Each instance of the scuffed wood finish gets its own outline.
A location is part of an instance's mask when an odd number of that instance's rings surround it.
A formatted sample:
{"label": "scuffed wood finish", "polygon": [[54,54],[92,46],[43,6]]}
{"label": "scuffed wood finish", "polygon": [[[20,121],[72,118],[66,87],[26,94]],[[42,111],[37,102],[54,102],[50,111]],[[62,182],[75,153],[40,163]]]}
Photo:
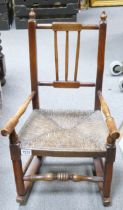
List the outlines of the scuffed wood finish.
{"label": "scuffed wood finish", "polygon": [[24,175],[24,179],[23,177],[24,181],[32,181],[30,182],[35,181],[52,181],[56,180],[61,181],[66,181],[71,180],[75,182],[85,181],[94,182],[103,182],[103,177],[96,177],[90,176],[92,177],[87,176],[84,176],[75,174],[71,174],[63,172],[59,172],[61,173],[48,173],[43,175],[25,176]]}
{"label": "scuffed wood finish", "polygon": [[14,144],[18,144],[19,143],[18,136],[14,128],[12,132],[9,136],[10,144],[13,145]]}
{"label": "scuffed wood finish", "polygon": [[36,92],[34,93],[36,93],[32,101],[33,109],[39,109],[39,99],[38,94],[37,77],[37,54],[36,37],[36,28],[35,13],[33,9],[32,9],[29,15],[30,17],[29,21],[28,22],[28,28],[29,44],[29,48],[30,64],[30,68],[31,84],[31,90]]}
{"label": "scuffed wood finish", "polygon": [[[74,31],[89,30],[95,30],[99,29],[99,26],[97,25],[85,25],[78,23],[72,22],[74,23],[70,22],[72,23],[63,22],[65,23],[61,22],[58,22],[60,23],[54,23],[50,26],[48,25],[47,29],[51,28],[52,29],[55,31],[57,30],[58,31]],[[40,28],[44,28],[44,25],[43,27],[41,23],[40,25]],[[39,28],[39,23],[38,26]],[[46,29],[46,26],[45,27]]]}
{"label": "scuffed wood finish", "polygon": [[[103,166],[102,159],[98,157],[99,158],[95,158],[93,159],[95,172],[96,172],[96,176],[104,177],[104,170]],[[100,191],[103,197],[103,183],[102,182],[98,182],[98,186]]]}
{"label": "scuffed wood finish", "polygon": [[[36,27],[38,29],[53,29],[55,32],[55,30],[62,31],[68,31],[68,29],[70,29],[69,31],[88,30],[98,30],[99,28],[99,26],[95,24],[96,25],[84,25],[79,23],[79,26],[78,23],[69,23],[68,22],[63,24],[63,23],[62,21],[63,26],[62,24],[62,28],[60,25],[62,23],[58,23],[48,24],[37,24]],[[76,26],[75,26],[76,24],[78,25]],[[74,30],[73,27],[73,25],[74,26]],[[57,24],[57,28],[56,25],[56,24]]]}
{"label": "scuffed wood finish", "polygon": [[65,55],[65,81],[69,80],[68,79],[68,66],[69,52],[69,31],[66,31],[66,42]]}
{"label": "scuffed wood finish", "polygon": [[[31,163],[28,168],[27,175],[34,174],[38,173],[42,163],[41,159],[37,157],[35,157],[31,162]],[[33,185],[33,182],[29,182],[29,181],[24,182],[24,180],[23,180],[25,192],[25,194],[23,195],[19,193],[18,194],[16,200],[17,202],[21,204],[25,203],[25,202],[27,198],[27,196]]]}
{"label": "scuffed wood finish", "polygon": [[53,83],[53,87],[58,88],[72,88],[87,87],[93,87],[96,85],[93,83],[87,83],[73,82],[72,81],[64,82],[58,81],[60,82],[55,82]]}
{"label": "scuffed wood finish", "polygon": [[77,42],[76,54],[75,67],[74,77],[74,81],[78,80],[77,79],[78,67],[79,58],[80,46],[80,31],[78,31]]}
{"label": "scuffed wood finish", "polygon": [[67,82],[63,81],[56,81],[52,82],[38,82],[38,85],[41,86],[53,86],[55,88],[73,88],[88,87],[95,87],[96,84],[92,82],[91,84],[91,82],[85,83],[83,81],[83,83],[76,81],[75,82],[71,81],[65,81]]}
{"label": "scuffed wood finish", "polygon": [[70,22],[72,23],[65,23],[61,22],[55,23],[55,21],[52,25],[52,28],[55,32],[56,30],[59,31],[77,31],[82,29],[82,24],[78,23]]}
{"label": "scuffed wood finish", "polygon": [[99,29],[99,38],[98,51],[97,68],[96,84],[95,95],[95,110],[96,110],[100,109],[100,105],[99,100],[97,93],[98,91],[102,91],[103,74],[104,70],[104,63],[105,53],[105,49],[106,33],[106,27],[107,29],[106,19],[107,17],[105,12],[104,11],[101,15],[101,17]]}
{"label": "scuffed wood finish", "polygon": [[56,81],[60,80],[59,79],[59,75],[58,62],[58,44],[57,35],[57,31],[54,31],[54,43],[55,57],[55,62],[56,76]]}
{"label": "scuffed wood finish", "polygon": [[116,152],[116,148],[114,144],[111,148],[109,144],[107,147],[107,148],[107,153],[105,162],[104,173],[104,178],[103,193],[103,202],[105,206],[109,205],[111,201],[110,194],[111,189],[111,185],[113,173],[113,166],[115,159]]}
{"label": "scuffed wood finish", "polygon": [[18,122],[20,118],[26,110],[30,102],[33,98],[35,94],[35,92],[33,91],[30,96],[29,96],[18,110],[15,115],[11,118],[10,119],[6,124],[2,130],[1,129],[1,134],[4,136],[8,136],[6,135],[11,134]]}
{"label": "scuffed wood finish", "polygon": [[25,195],[25,190],[23,178],[22,162],[21,159],[21,151],[19,145],[18,137],[15,130],[13,130],[9,137],[10,141],[10,151],[13,168],[15,181],[16,186],[16,190],[19,195]]}
{"label": "scuffed wood finish", "polygon": [[106,151],[98,152],[89,152],[91,151],[86,152],[82,151],[84,152],[79,151],[75,151],[71,152],[72,151],[68,152],[70,151],[64,151],[60,150],[62,151],[52,150],[43,150],[45,149],[41,150],[38,150],[34,149],[33,151],[32,149],[32,154],[35,155],[47,156],[52,157],[50,156],[55,157],[91,157],[89,158],[96,157],[106,157]]}
{"label": "scuffed wood finish", "polygon": [[105,206],[109,205],[111,201],[110,195],[111,187],[112,178],[113,172],[113,163],[107,163],[106,161],[105,168],[105,172],[104,181],[103,196],[103,202]]}
{"label": "scuffed wood finish", "polygon": [[23,176],[22,165],[21,159],[19,160],[12,160],[13,164],[13,169],[15,177],[16,189],[17,193],[22,196],[26,195],[25,194],[25,188],[23,180]]}
{"label": "scuffed wood finish", "polygon": [[109,108],[107,104],[102,95],[101,91],[98,91],[98,94],[102,110],[106,118],[106,122],[109,132],[109,138],[106,140],[109,142],[106,142],[110,144],[114,143],[117,138],[119,138],[120,135],[116,126],[115,121],[111,115],[110,112]]}

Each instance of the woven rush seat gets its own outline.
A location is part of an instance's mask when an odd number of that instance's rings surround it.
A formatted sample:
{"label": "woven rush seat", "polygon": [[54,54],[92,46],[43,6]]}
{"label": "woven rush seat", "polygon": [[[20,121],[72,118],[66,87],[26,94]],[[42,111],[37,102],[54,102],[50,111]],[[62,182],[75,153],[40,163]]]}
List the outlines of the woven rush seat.
{"label": "woven rush seat", "polygon": [[38,110],[34,110],[22,128],[19,134],[19,139],[21,143],[21,149],[44,150],[66,151],[73,152],[71,151],[80,152],[89,152],[87,151],[96,152],[101,152],[106,151],[105,142],[108,135],[107,129],[101,112],[99,111],[92,112],[92,111],[83,112],[77,111],[59,111],[53,112],[55,111]]}

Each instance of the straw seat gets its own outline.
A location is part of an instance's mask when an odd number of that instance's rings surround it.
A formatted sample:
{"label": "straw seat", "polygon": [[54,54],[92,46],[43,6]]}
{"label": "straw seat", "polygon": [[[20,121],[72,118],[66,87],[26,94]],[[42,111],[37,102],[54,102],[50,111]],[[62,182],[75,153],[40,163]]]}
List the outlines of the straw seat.
{"label": "straw seat", "polygon": [[31,115],[25,123],[20,132],[19,137],[21,144],[22,149],[27,148],[25,149],[40,150],[48,150],[65,151],[74,152],[72,151],[81,152],[89,152],[87,151],[96,152],[106,151],[105,143],[108,133],[101,111],[94,111],[96,112],[90,111],[83,112],[77,111],[56,111],[38,110],[34,110]]}

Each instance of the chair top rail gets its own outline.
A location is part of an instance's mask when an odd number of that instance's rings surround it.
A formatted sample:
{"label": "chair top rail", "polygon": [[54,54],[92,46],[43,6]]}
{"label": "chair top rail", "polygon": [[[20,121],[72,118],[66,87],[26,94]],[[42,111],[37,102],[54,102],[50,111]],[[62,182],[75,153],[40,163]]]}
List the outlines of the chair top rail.
{"label": "chair top rail", "polygon": [[97,30],[99,29],[99,25],[85,25],[78,23],[70,22],[72,23],[63,22],[65,23],[58,22],[60,23],[53,22],[55,23],[49,24],[37,24],[36,27],[38,29],[51,29],[55,31],[74,31],[89,30]]}
{"label": "chair top rail", "polygon": [[[65,22],[54,22],[51,24],[43,24],[37,23],[36,26],[37,29],[52,29],[58,31],[74,31],[89,30],[94,30],[94,29],[96,30],[100,28],[100,23],[99,25],[95,24],[87,25],[89,24],[85,25],[80,23],[74,22],[69,22],[71,23]],[[29,22],[31,21],[35,21],[36,15],[36,13],[35,13],[33,8],[32,8],[29,14]],[[105,22],[107,17],[105,11],[103,11],[100,17],[100,20],[103,22]]]}

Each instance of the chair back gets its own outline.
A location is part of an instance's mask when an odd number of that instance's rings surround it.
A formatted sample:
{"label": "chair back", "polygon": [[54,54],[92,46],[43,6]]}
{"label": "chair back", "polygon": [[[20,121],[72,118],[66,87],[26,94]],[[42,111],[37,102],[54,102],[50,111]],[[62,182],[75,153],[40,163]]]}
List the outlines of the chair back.
{"label": "chair back", "polygon": [[[99,25],[84,25],[80,23],[73,22],[69,23],[63,22],[55,22],[51,24],[40,24],[36,23],[34,10],[32,9],[29,16],[30,17],[28,23],[29,41],[30,63],[31,85],[31,89],[37,93],[33,99],[33,108],[35,109],[39,109],[39,105],[38,86],[51,86],[55,88],[70,88],[91,87],[95,87],[95,110],[100,109],[100,105],[99,100],[97,94],[97,92],[102,90],[103,75],[104,69],[105,44],[106,36],[106,17],[107,19],[105,12],[102,12]],[[97,67],[96,80],[95,84],[94,82],[87,82],[85,83],[78,81],[77,77],[78,75],[78,68],[80,49],[80,40],[81,32],[84,30],[99,30],[98,46]],[[36,34],[36,30],[38,29],[49,29],[53,31],[54,33],[54,44],[55,66],[55,76],[56,80],[52,82],[48,82],[40,81],[38,80],[37,67],[37,55]],[[77,33],[77,39],[76,50],[75,63],[74,70],[73,81],[70,81],[68,77],[68,73],[69,69],[68,70],[69,58],[69,32],[73,32],[72,31]],[[63,30],[66,34],[65,47],[65,76],[64,80],[60,80],[59,73],[59,69],[58,48],[58,32],[62,32]]]}

